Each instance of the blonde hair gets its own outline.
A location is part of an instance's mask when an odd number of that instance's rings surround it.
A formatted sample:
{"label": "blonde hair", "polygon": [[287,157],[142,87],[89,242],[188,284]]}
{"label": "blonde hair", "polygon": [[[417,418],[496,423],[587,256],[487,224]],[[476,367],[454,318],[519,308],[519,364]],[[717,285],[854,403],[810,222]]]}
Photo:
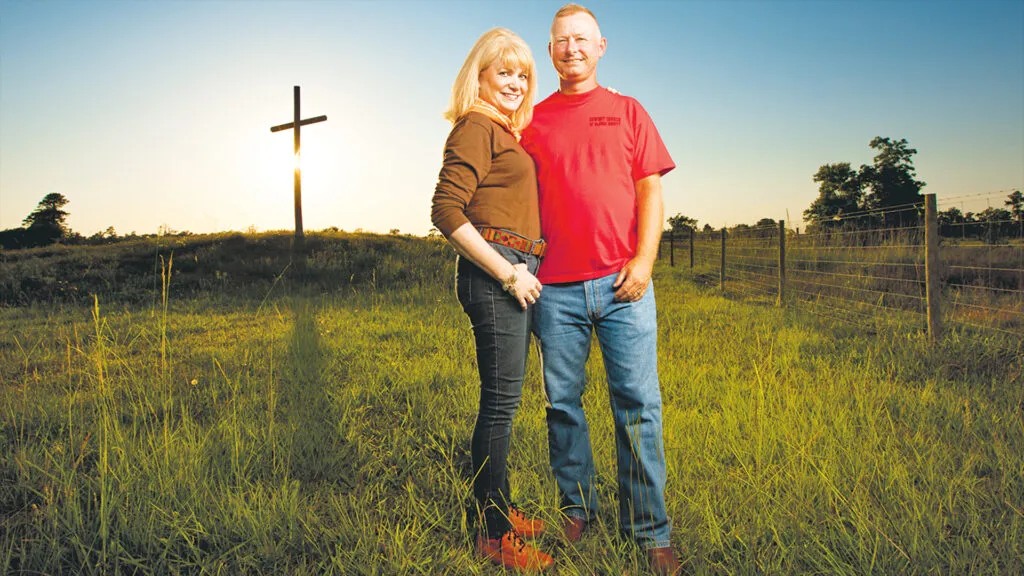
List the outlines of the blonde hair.
{"label": "blonde hair", "polygon": [[465,115],[478,97],[480,85],[479,79],[481,72],[497,62],[508,68],[519,68],[527,74],[527,88],[521,105],[511,116],[511,122],[514,129],[521,130],[528,124],[532,116],[537,83],[535,76],[535,63],[529,47],[518,35],[504,28],[495,28],[483,34],[477,41],[471,50],[457,76],[453,86],[449,108],[444,114],[445,118],[454,123]]}
{"label": "blonde hair", "polygon": [[570,16],[574,14],[586,14],[594,19],[594,25],[597,26],[597,35],[599,39],[601,36],[601,25],[597,24],[597,18],[592,11],[588,10],[586,7],[579,4],[567,4],[559,8],[555,13],[555,17],[551,18],[551,26],[552,40],[554,40],[555,24],[558,20],[558,18],[562,18],[566,16]]}
{"label": "blonde hair", "polygon": [[596,17],[590,10],[583,6],[575,3],[571,3],[563,6],[556,12],[554,19],[569,16],[580,13],[584,13],[590,16],[597,23]]}

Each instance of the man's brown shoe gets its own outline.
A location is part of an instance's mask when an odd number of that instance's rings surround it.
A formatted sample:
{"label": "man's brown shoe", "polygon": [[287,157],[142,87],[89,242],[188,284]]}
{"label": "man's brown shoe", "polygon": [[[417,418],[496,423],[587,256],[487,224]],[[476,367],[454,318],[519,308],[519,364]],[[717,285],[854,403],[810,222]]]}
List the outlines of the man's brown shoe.
{"label": "man's brown shoe", "polygon": [[481,535],[477,535],[476,548],[478,554],[501,566],[519,571],[528,572],[544,571],[553,565],[553,558],[547,554],[530,545],[511,529],[497,539],[488,539]]}
{"label": "man's brown shoe", "polygon": [[676,575],[679,571],[680,566],[673,548],[669,547],[663,547],[659,548],[652,548],[647,551],[652,570],[656,574],[660,576],[671,576]]}
{"label": "man's brown shoe", "polygon": [[586,519],[569,516],[565,520],[562,526],[563,535],[568,542],[574,544],[580,541],[586,525]]}
{"label": "man's brown shoe", "polygon": [[534,538],[542,534],[545,528],[544,520],[528,518],[521,510],[514,506],[508,507],[508,519],[513,530],[521,536],[525,538]]}

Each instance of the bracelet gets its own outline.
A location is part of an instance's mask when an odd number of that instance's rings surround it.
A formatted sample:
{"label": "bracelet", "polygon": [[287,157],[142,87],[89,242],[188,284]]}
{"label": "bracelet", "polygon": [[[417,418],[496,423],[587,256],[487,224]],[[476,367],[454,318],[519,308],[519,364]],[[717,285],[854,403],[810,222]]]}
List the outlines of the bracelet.
{"label": "bracelet", "polygon": [[511,294],[514,292],[515,286],[518,280],[518,275],[517,270],[514,269],[511,275],[505,279],[502,285],[503,290]]}

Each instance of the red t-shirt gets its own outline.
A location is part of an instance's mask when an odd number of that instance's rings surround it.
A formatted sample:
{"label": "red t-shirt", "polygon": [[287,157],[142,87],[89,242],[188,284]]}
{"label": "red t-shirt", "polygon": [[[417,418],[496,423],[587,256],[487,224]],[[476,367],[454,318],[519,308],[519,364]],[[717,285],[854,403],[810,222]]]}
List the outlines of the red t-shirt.
{"label": "red t-shirt", "polygon": [[599,87],[583,94],[568,96],[557,91],[535,107],[532,121],[523,133],[521,144],[534,160],[537,170],[542,236],[549,244],[537,275],[541,283],[560,283],[594,279],[616,272],[635,255],[637,243],[637,216],[635,182],[653,174],[663,175],[676,167],[649,115],[635,99]]}

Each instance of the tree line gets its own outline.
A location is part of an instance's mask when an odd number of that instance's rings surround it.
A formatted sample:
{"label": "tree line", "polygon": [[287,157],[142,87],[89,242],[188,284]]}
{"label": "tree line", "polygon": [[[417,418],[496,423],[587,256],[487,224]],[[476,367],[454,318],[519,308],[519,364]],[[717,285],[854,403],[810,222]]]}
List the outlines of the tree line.
{"label": "tree line", "polygon": [[[923,204],[921,190],[927,184],[917,179],[912,157],[918,152],[911,147],[906,139],[897,140],[886,137],[875,137],[868,145],[877,152],[871,163],[855,168],[848,161],[822,165],[811,179],[818,184],[818,196],[803,213],[809,234],[839,229],[848,230],[853,229],[900,228],[919,225],[923,218],[923,210],[915,209]],[[977,213],[964,212],[954,207],[938,213],[940,234],[945,237],[977,238],[992,243],[1008,237],[1020,237],[1024,228],[1024,195],[1018,190],[1008,195],[1003,208],[990,207]],[[730,232],[747,235],[770,234],[777,220],[763,217],[753,226],[742,224],[729,228]],[[690,230],[697,230],[697,220],[681,214],[668,218],[668,232],[687,235]],[[715,229],[706,223],[700,230],[708,234]]]}
{"label": "tree line", "polygon": [[[913,159],[916,149],[911,148],[907,140],[875,137],[868,146],[877,152],[871,165],[865,164],[856,169],[848,161],[822,165],[811,179],[818,184],[818,196],[803,213],[808,233],[819,233],[839,229],[899,228],[919,225],[923,217],[922,210],[912,209],[924,203],[920,192],[926,183],[917,179]],[[189,232],[177,232],[164,225],[158,234],[118,236],[113,227],[86,237],[70,229],[67,223],[69,199],[58,193],[49,193],[41,200],[34,211],[23,220],[23,227],[0,231],[0,248],[11,249],[43,246],[59,242],[66,244],[100,244],[126,238],[172,235],[189,235]],[[1024,237],[1024,194],[1017,190],[1007,196],[1003,207],[989,207],[976,213],[952,207],[937,214],[942,237],[979,239],[992,244],[1008,237]],[[698,220],[679,213],[667,219],[668,227],[665,232],[683,236],[693,230],[710,234],[716,230],[709,223],[698,229]],[[730,233],[746,235],[772,235],[778,221],[772,218],[761,218],[754,225],[740,224],[729,228]]]}
{"label": "tree line", "polygon": [[34,248],[59,243],[67,245],[89,245],[104,244],[120,240],[170,235],[187,236],[190,232],[177,232],[163,224],[157,234],[136,235],[134,231],[127,235],[119,236],[113,226],[87,237],[72,230],[66,222],[70,214],[65,208],[71,202],[61,193],[49,193],[43,197],[36,207],[22,222],[22,227],[0,230],[0,248],[7,249]]}

